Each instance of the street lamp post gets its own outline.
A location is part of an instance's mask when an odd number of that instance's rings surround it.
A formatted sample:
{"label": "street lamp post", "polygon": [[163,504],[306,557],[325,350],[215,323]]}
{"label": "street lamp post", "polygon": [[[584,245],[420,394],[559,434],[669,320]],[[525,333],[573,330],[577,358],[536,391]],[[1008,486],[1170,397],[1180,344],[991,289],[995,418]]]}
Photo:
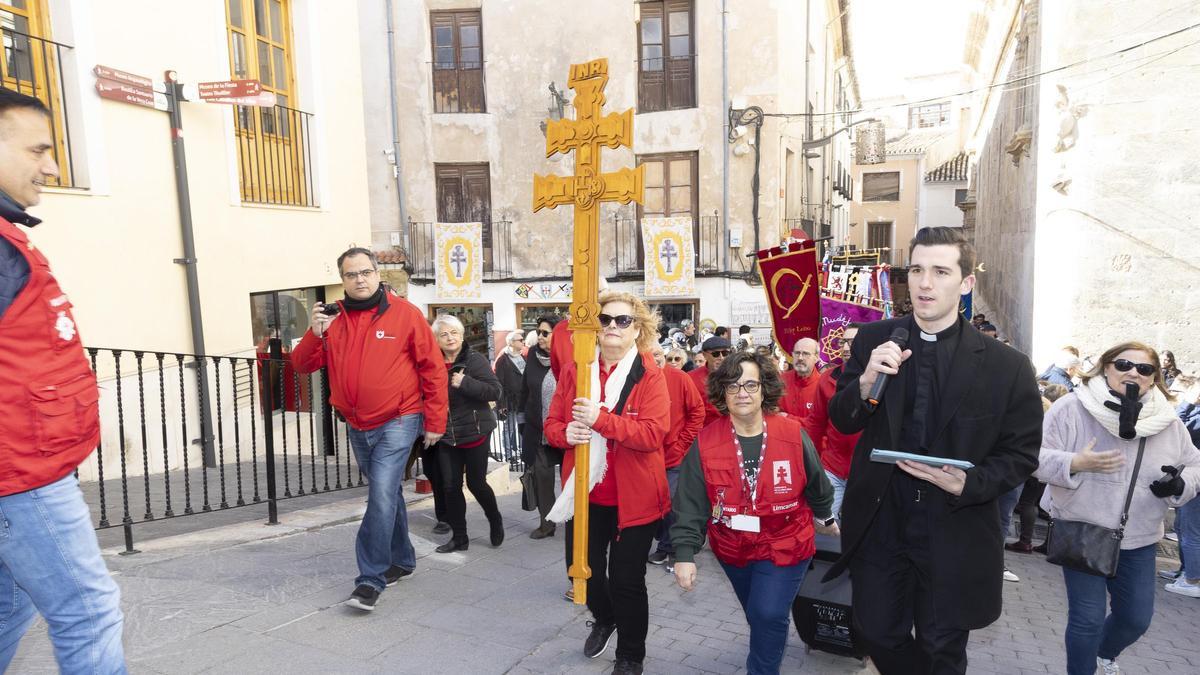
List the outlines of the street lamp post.
{"label": "street lamp post", "polygon": [[752,217],[754,232],[754,253],[750,254],[751,262],[751,268],[747,279],[754,280],[757,262],[756,252],[760,249],[759,214],[760,164],[761,155],[760,148],[761,130],[765,117],[763,110],[757,106],[736,109],[731,106],[728,112],[729,120],[728,142],[734,144],[745,132],[746,127],[752,126],[754,131],[753,140],[747,142],[753,146],[754,158],[754,168],[751,182],[752,198]]}

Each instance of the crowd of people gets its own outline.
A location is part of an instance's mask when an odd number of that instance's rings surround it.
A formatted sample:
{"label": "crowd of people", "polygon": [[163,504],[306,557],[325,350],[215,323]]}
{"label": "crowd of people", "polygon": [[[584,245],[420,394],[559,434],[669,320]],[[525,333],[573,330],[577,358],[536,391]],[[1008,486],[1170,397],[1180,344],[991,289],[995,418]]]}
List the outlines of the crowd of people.
{"label": "crowd of people", "polygon": [[[350,444],[368,484],[367,507],[354,542],[358,575],[346,606],[372,612],[385,590],[412,575],[416,567],[402,485],[411,452],[417,451],[434,489],[435,533],[449,535],[438,554],[469,549],[464,482],[489,521],[488,543],[502,547],[507,530],[487,478],[488,447],[502,417],[514,422],[540,523],[528,536],[545,540],[564,528],[564,564],[570,572],[574,528],[576,448],[588,446],[587,605],[592,617],[583,656],[599,658],[616,636],[614,674],[642,673],[649,619],[646,565],[667,565],[685,593],[697,589],[699,550],[708,546],[740,603],[749,629],[748,673],[781,672],[791,609],[817,549],[817,533],[840,538],[840,556],[822,579],[850,573],[856,636],[882,674],[966,672],[968,631],[988,625],[1002,614],[1003,554],[1045,552],[1062,570],[1068,605],[1065,645],[1069,673],[1120,672],[1115,660],[1149,628],[1155,600],[1155,550],[1173,507],[1182,569],[1165,571],[1171,593],[1200,598],[1200,387],[1167,352],[1119,336],[1092,361],[1070,346],[1041,374],[979,314],[971,323],[958,312],[959,297],[974,287],[975,251],[956,228],[923,228],[909,244],[909,315],[844,328],[840,364],[820,364],[814,339],[797,339],[787,354],[755,344],[749,327],[698,335],[694,322],[661,333],[659,316],[643,299],[626,292],[602,290],[594,362],[578,374],[568,323],[543,316],[530,337],[512,331],[495,363],[466,344],[460,319],[442,314],[433,320],[381,282],[373,252],[353,247],[336,258],[345,297],[312,307],[310,326],[290,356],[297,373],[327,370],[331,405],[348,425]],[[10,451],[0,457],[0,498],[4,536],[0,544],[0,671],[7,667],[35,613],[44,616],[63,672],[125,672],[119,591],[105,567],[73,469],[96,448],[99,432],[96,380],[48,262],[13,223],[38,224],[25,210],[39,201],[35,180],[56,176],[48,111],[39,100],[0,88],[0,321],[1,433]],[[1048,541],[1034,545],[1035,523],[1043,510],[1050,520]],[[1013,511],[1020,515],[1019,535],[1005,544]],[[578,376],[589,378],[591,396],[577,396]]]}

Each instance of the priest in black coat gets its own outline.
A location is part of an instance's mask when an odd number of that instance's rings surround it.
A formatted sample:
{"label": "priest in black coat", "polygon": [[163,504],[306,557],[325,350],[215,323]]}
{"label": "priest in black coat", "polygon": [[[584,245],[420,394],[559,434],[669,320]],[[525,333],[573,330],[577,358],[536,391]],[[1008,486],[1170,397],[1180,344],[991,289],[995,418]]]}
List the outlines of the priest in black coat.
{"label": "priest in black coat", "polygon": [[[884,674],[965,673],[968,631],[993,623],[1002,611],[1003,536],[996,499],[1027,479],[1038,465],[1043,411],[1034,372],[1026,356],[976,330],[958,313],[959,296],[973,289],[974,250],[957,228],[920,229],[910,244],[908,286],[914,314],[861,327],[829,407],[829,418],[842,433],[863,432],[853,457],[842,510],[842,557],[825,577],[830,578],[850,569],[855,621],[876,667]],[[870,461],[872,448],[971,461],[969,470],[911,462],[892,464]],[[877,406],[867,401],[871,386],[882,373],[891,377]],[[888,338],[903,327],[909,336],[904,350]]]}

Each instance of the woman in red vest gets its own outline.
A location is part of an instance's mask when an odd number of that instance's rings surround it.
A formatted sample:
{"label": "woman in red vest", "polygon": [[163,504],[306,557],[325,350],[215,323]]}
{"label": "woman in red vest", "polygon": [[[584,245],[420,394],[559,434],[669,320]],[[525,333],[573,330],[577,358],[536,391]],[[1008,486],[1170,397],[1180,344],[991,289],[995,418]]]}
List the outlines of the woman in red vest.
{"label": "woman in red vest", "polygon": [[705,426],[684,459],[674,500],[675,523],[670,532],[676,551],[675,576],[684,591],[693,590],[698,572],[693,558],[703,544],[705,525],[712,551],[731,582],[750,627],[750,648],[746,663],[749,675],[778,673],[785,649],[791,608],[815,550],[813,530],[830,535],[839,534],[832,512],[833,491],[811,441],[795,420],[775,414],[785,388],[771,356],[756,353],[733,352],[707,381],[707,397],[729,421]]}

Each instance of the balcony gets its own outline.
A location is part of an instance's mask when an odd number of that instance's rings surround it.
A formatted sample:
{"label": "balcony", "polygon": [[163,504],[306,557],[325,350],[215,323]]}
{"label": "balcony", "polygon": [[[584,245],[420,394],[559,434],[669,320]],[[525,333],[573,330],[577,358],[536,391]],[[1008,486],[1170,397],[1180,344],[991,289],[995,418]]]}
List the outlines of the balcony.
{"label": "balcony", "polygon": [[242,202],[283,206],[317,207],[312,166],[312,149],[310,127],[313,114],[282,105],[269,107],[238,106],[236,115],[238,159]]}
{"label": "balcony", "polygon": [[[613,217],[613,233],[616,246],[616,273],[618,277],[643,276],[645,255],[640,224],[639,220],[626,214],[618,214]],[[692,229],[695,252],[695,272],[697,276],[713,276],[722,273],[721,256],[724,239],[719,215],[700,216],[698,225]]]}
{"label": "balcony", "polygon": [[[488,281],[500,281],[513,279],[511,244],[512,222],[507,220],[489,221],[483,223],[482,241],[483,249],[483,280]],[[429,283],[435,280],[437,254],[436,249],[435,222],[419,222],[410,220],[407,225],[407,258],[410,269],[410,279],[417,283]]]}

